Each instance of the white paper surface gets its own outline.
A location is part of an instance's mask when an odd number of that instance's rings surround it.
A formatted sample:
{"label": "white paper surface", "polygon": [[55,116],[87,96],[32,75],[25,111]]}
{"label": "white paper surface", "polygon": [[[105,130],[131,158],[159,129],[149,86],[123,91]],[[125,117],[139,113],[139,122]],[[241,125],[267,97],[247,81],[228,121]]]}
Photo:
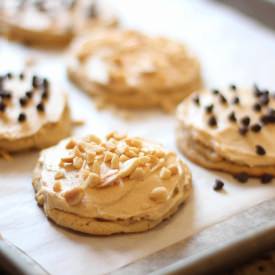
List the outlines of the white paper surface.
{"label": "white paper surface", "polygon": [[[19,154],[12,162],[0,161],[0,232],[9,240],[25,251],[52,274],[96,274],[109,272],[185,238],[206,227],[240,211],[275,196],[275,183],[263,186],[257,181],[252,180],[245,184],[236,183],[231,176],[206,170],[190,163],[193,174],[194,191],[187,204],[172,218],[153,230],[142,234],[122,235],[107,237],[96,237],[79,234],[57,227],[46,219],[44,213],[36,204],[31,183],[31,173],[37,159],[38,152]],[[117,8],[125,24],[152,34],[161,34],[184,41],[200,58],[206,84],[211,87],[233,83],[240,85],[249,85],[256,82],[265,87],[275,89],[275,34],[233,11],[210,1],[151,0],[153,1],[126,0],[117,2]],[[79,135],[92,132],[105,133],[111,130],[117,130],[159,141],[169,148],[175,150],[175,122],[173,117],[159,112],[145,112],[133,113],[131,119],[127,120],[110,110],[97,111],[91,98],[74,87],[66,80],[64,67],[65,57],[60,54],[48,53],[25,49],[15,44],[10,44],[0,39],[0,71],[12,69],[20,71],[27,57],[33,56],[40,62],[34,71],[44,73],[59,82],[69,91],[74,117],[86,120],[85,126],[77,129],[75,133]],[[225,192],[213,192],[212,187],[217,176],[225,181]]]}

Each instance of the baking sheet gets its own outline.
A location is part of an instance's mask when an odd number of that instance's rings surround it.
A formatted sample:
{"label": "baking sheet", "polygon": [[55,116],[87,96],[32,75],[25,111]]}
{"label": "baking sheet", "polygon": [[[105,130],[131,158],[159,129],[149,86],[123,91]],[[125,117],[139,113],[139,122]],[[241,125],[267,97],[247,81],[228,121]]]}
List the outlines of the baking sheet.
{"label": "baking sheet", "polygon": [[[46,219],[42,211],[36,205],[31,184],[31,171],[37,159],[38,152],[17,155],[11,162],[0,160],[0,231],[3,236],[26,252],[52,274],[81,274],[85,273],[94,274],[110,272],[137,259],[144,257],[194,234],[206,227],[234,214],[268,199],[275,197],[275,184],[261,185],[255,179],[246,184],[236,183],[231,177],[221,173],[210,172],[190,163],[194,179],[194,191],[188,203],[171,219],[153,230],[146,233],[105,237],[94,237],[76,233],[57,227]],[[231,10],[210,1],[152,0],[123,0],[117,9],[125,25],[143,30],[152,34],[161,34],[184,41],[200,58],[206,84],[211,87],[233,83],[240,85],[250,85],[255,82],[269,88],[275,87],[275,60],[274,56],[275,42],[275,34]],[[135,112],[125,118],[124,113],[112,110],[97,111],[91,98],[79,91],[66,80],[64,66],[67,57],[63,53],[43,52],[26,48],[0,40],[0,71],[11,69],[20,71],[27,60],[31,58],[37,62],[34,68],[35,72],[45,74],[59,82],[70,94],[70,100],[74,117],[86,121],[85,125],[75,130],[76,136],[92,132],[103,134],[111,130],[116,130],[146,137],[160,142],[170,149],[176,150],[174,133],[175,123],[173,116],[156,112]],[[225,192],[217,193],[211,189],[217,176],[226,182]]]}

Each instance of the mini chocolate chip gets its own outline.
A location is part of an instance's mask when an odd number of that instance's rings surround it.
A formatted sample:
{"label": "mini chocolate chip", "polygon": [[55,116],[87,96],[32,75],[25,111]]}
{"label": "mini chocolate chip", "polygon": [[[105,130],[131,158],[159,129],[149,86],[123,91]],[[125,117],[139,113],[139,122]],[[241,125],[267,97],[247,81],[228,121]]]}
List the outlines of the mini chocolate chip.
{"label": "mini chocolate chip", "polygon": [[49,83],[48,79],[44,78],[42,82],[42,87],[43,85],[44,89],[48,89],[49,85]]}
{"label": "mini chocolate chip", "polygon": [[256,132],[260,132],[262,127],[260,126],[262,125],[255,123],[257,124],[253,124],[251,127],[251,131]]}
{"label": "mini chocolate chip", "polygon": [[239,97],[234,97],[232,101],[232,104],[238,105],[240,102],[240,101]]}
{"label": "mini chocolate chip", "polygon": [[225,95],[220,94],[219,97],[221,103],[223,104],[227,104],[227,99],[223,96]]}
{"label": "mini chocolate chip", "polygon": [[23,107],[27,105],[28,99],[25,97],[21,97],[19,100],[20,105]]}
{"label": "mini chocolate chip", "polygon": [[47,99],[49,95],[49,94],[48,90],[45,90],[42,94],[41,98],[43,99]]}
{"label": "mini chocolate chip", "polygon": [[35,74],[32,78],[32,87],[34,88],[38,88],[40,85],[40,80]]}
{"label": "mini chocolate chip", "polygon": [[271,115],[262,115],[260,118],[261,122],[264,124],[275,123],[275,116]]}
{"label": "mini chocolate chip", "polygon": [[26,77],[25,76],[24,73],[20,73],[19,75],[19,79],[22,80]]}
{"label": "mini chocolate chip", "polygon": [[260,95],[259,102],[259,103],[261,106],[268,105],[269,101],[269,96],[267,95],[262,95],[261,97]]}
{"label": "mini chocolate chip", "polygon": [[253,110],[257,112],[261,111],[261,105],[259,103],[255,103],[253,106]]}
{"label": "mini chocolate chip", "polygon": [[26,97],[30,99],[30,97],[31,99],[33,95],[33,91],[27,91],[25,94]]}
{"label": "mini chocolate chip", "polygon": [[214,95],[218,95],[220,93],[219,90],[215,89],[213,89],[212,92]]}
{"label": "mini chocolate chip", "polygon": [[234,111],[233,111],[229,114],[228,119],[232,122],[236,122],[237,121]]}
{"label": "mini chocolate chip", "polygon": [[200,105],[200,101],[199,96],[195,96],[193,100],[194,103],[199,106]]}
{"label": "mini chocolate chip", "polygon": [[234,91],[237,89],[236,85],[232,84],[231,83],[230,88],[233,92]]}
{"label": "mini chocolate chip", "polygon": [[247,134],[248,130],[249,129],[245,126],[244,126],[240,128],[239,129],[239,133],[244,136],[245,135]]}
{"label": "mini chocolate chip", "polygon": [[216,191],[219,191],[223,189],[224,185],[224,182],[218,179],[216,179],[215,182],[214,187],[213,185],[213,189]]}
{"label": "mini chocolate chip", "polygon": [[214,106],[215,105],[211,104],[205,107],[205,111],[208,113],[212,113]]}
{"label": "mini chocolate chip", "polygon": [[250,118],[247,116],[246,116],[241,119],[241,123],[245,126],[249,126],[250,122]]}
{"label": "mini chocolate chip", "polygon": [[261,156],[266,154],[266,150],[264,149],[265,148],[260,145],[256,145],[256,152],[258,155],[262,155]]}
{"label": "mini chocolate chip", "polygon": [[0,112],[4,112],[6,108],[6,106],[4,102],[0,102]]}
{"label": "mini chocolate chip", "polygon": [[38,103],[36,107],[37,111],[42,112],[44,112],[44,106],[43,102],[40,102],[39,105]]}
{"label": "mini chocolate chip", "polygon": [[12,73],[8,72],[6,75],[6,76],[8,79],[12,79],[13,76]]}
{"label": "mini chocolate chip", "polygon": [[5,92],[0,92],[0,97],[3,99],[7,99],[7,100],[11,99],[12,96],[10,92],[9,92],[3,91]]}
{"label": "mini chocolate chip", "polygon": [[259,97],[263,94],[257,85],[255,83],[254,88],[254,95],[255,97]]}
{"label": "mini chocolate chip", "polygon": [[91,7],[87,9],[87,16],[90,18],[97,18],[98,16],[98,11],[97,7],[95,3],[93,3],[89,6]]}
{"label": "mini chocolate chip", "polygon": [[269,108],[271,109],[269,109],[267,114],[270,116],[275,116],[275,109]]}
{"label": "mini chocolate chip", "polygon": [[266,173],[262,175],[261,174],[260,180],[261,178],[261,183],[266,184],[264,183],[268,183],[272,181],[273,177],[271,174]]}
{"label": "mini chocolate chip", "polygon": [[234,176],[235,179],[242,183],[248,182],[247,181],[249,177],[247,173],[243,172],[236,174]]}
{"label": "mini chocolate chip", "polygon": [[18,117],[18,121],[21,122],[27,121],[26,120],[27,118],[25,113],[20,113]]}
{"label": "mini chocolate chip", "polygon": [[208,125],[212,127],[216,127],[217,125],[217,121],[215,116],[211,116],[208,121]]}

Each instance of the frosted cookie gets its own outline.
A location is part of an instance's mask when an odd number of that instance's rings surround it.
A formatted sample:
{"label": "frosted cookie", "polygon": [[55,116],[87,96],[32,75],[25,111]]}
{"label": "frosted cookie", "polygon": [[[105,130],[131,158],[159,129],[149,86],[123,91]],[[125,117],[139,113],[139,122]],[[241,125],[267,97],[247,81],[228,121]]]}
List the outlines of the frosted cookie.
{"label": "frosted cookie", "polygon": [[154,227],[177,211],[179,206],[185,201],[191,190],[191,174],[187,167],[174,153],[164,150],[162,146],[139,138],[132,138],[114,133],[110,133],[105,140],[93,135],[80,139],[69,138],[64,140],[54,147],[42,151],[33,175],[33,185],[36,192],[36,199],[43,208],[47,216],[57,224],[78,231],[98,235],[108,235],[118,233],[126,233],[146,231]]}
{"label": "frosted cookie", "polygon": [[256,85],[254,88],[242,89],[233,85],[228,88],[220,90],[204,90],[189,97],[178,106],[177,117],[179,122],[178,133],[178,145],[185,155],[195,162],[207,168],[223,171],[233,174],[239,181],[244,182],[251,176],[260,177],[263,183],[269,182],[275,174],[275,147],[274,143],[275,131],[275,98],[266,90],[260,90]]}
{"label": "frosted cookie", "polygon": [[180,101],[196,89],[201,88],[201,82],[200,67],[197,59],[188,52],[184,46],[174,41],[158,37],[149,37],[138,32],[132,31],[114,29],[110,30],[100,31],[88,36],[83,37],[74,42],[70,51],[71,57],[68,67],[68,76],[76,85],[85,91],[93,95],[99,96],[104,101],[121,107],[132,108],[137,108],[160,107],[170,110]]}
{"label": "frosted cookie", "polygon": [[71,122],[66,94],[52,83],[46,78],[42,78],[38,76],[23,73],[19,74],[8,73],[4,75],[0,75],[0,151],[15,152],[27,149],[36,148],[43,148],[55,144],[61,139],[69,135],[71,128]]}
{"label": "frosted cookie", "polygon": [[117,21],[113,16],[108,14],[97,2],[86,0],[21,0],[0,0],[0,29],[1,33],[10,39],[20,41],[28,44],[45,47],[52,46],[64,46],[70,42],[74,35],[78,34],[83,31],[96,27],[103,27],[115,25]]}

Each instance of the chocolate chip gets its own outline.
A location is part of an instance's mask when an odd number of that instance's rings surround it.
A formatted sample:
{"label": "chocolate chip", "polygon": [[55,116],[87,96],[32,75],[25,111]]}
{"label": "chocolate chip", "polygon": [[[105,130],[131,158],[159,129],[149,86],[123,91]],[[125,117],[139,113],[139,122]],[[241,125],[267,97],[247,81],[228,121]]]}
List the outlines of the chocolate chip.
{"label": "chocolate chip", "polygon": [[31,99],[33,95],[33,91],[27,91],[25,94],[26,97],[30,99],[30,97]]}
{"label": "chocolate chip", "polygon": [[26,77],[25,76],[24,73],[20,73],[19,75],[19,79],[22,80]]}
{"label": "chocolate chip", "polygon": [[237,105],[241,102],[240,101],[239,97],[234,97],[232,101],[232,104]]}
{"label": "chocolate chip", "polygon": [[49,87],[49,83],[48,79],[44,78],[42,82],[42,85],[44,89],[48,89]]}
{"label": "chocolate chip", "polygon": [[248,173],[242,172],[241,173],[235,174],[234,177],[235,179],[242,183],[248,182],[247,181],[249,177],[247,174]]}
{"label": "chocolate chip", "polygon": [[200,104],[200,100],[199,96],[195,96],[193,100],[193,101],[198,107]]}
{"label": "chocolate chip", "polygon": [[245,135],[247,134],[248,130],[249,129],[245,126],[244,126],[240,128],[239,129],[239,133],[244,136]]}
{"label": "chocolate chip", "polygon": [[223,104],[227,104],[227,99],[223,96],[225,95],[220,94],[219,97],[221,103]]}
{"label": "chocolate chip", "polygon": [[229,114],[228,119],[232,122],[236,122],[237,121],[234,111],[233,111]]}
{"label": "chocolate chip", "polygon": [[90,18],[97,18],[98,16],[98,11],[97,7],[95,3],[92,3],[88,9],[87,10],[87,16]]}
{"label": "chocolate chip", "polygon": [[8,72],[6,75],[6,76],[8,79],[12,79],[13,76],[12,73]]}
{"label": "chocolate chip", "polygon": [[214,95],[218,95],[220,93],[219,90],[215,89],[213,89],[212,92]]}
{"label": "chocolate chip", "polygon": [[268,111],[267,115],[271,116],[275,116],[275,109],[270,108]]}
{"label": "chocolate chip", "polygon": [[9,92],[3,91],[5,92],[0,92],[0,97],[3,99],[7,99],[7,100],[11,99],[12,96],[10,92]]}
{"label": "chocolate chip", "polygon": [[259,100],[259,104],[262,106],[268,105],[269,101],[269,96],[267,95],[263,95],[261,96],[260,96]]}
{"label": "chocolate chip", "polygon": [[43,102],[40,102],[39,105],[38,103],[36,107],[37,111],[42,112],[44,112],[44,108],[45,110]]}
{"label": "chocolate chip", "polygon": [[219,191],[223,189],[224,185],[224,182],[218,179],[216,179],[215,182],[214,187],[213,185],[213,189],[216,191]]}
{"label": "chocolate chip", "polygon": [[241,119],[241,123],[245,126],[249,126],[250,122],[250,118],[247,116],[246,116]]}
{"label": "chocolate chip", "polygon": [[215,116],[211,116],[208,121],[208,125],[212,127],[216,127],[217,125],[217,121]]}
{"label": "chocolate chip", "polygon": [[255,103],[253,106],[253,110],[257,112],[261,111],[261,105],[259,103]]}
{"label": "chocolate chip", "polygon": [[251,131],[256,132],[260,132],[262,127],[260,126],[262,125],[255,123],[257,124],[253,124],[251,127]]}
{"label": "chocolate chip", "polygon": [[234,91],[237,89],[236,85],[232,84],[231,83],[230,88],[233,92]]}
{"label": "chocolate chip", "polygon": [[205,111],[208,113],[212,113],[214,106],[215,105],[211,104],[205,107]]}
{"label": "chocolate chip", "polygon": [[27,121],[26,120],[27,118],[25,113],[20,113],[18,117],[18,121],[21,122]]}
{"label": "chocolate chip", "polygon": [[256,84],[254,86],[254,96],[256,97],[260,97],[263,93],[262,92]]}
{"label": "chocolate chip", "polygon": [[263,124],[266,124],[275,123],[275,116],[271,115],[262,115],[260,118],[260,119]]}
{"label": "chocolate chip", "polygon": [[266,184],[264,183],[268,183],[272,181],[273,177],[271,174],[266,173],[262,175],[261,174],[260,180],[261,178],[261,183]]}
{"label": "chocolate chip", "polygon": [[36,76],[34,75],[32,78],[32,87],[34,88],[38,88],[40,85],[40,79]]}
{"label": "chocolate chip", "polygon": [[23,107],[27,105],[28,101],[29,100],[25,97],[21,97],[19,100],[20,105]]}
{"label": "chocolate chip", "polygon": [[262,155],[261,156],[266,154],[266,150],[260,145],[256,145],[256,152],[258,155]]}
{"label": "chocolate chip", "polygon": [[6,108],[6,106],[4,102],[0,102],[0,112],[4,112]]}
{"label": "chocolate chip", "polygon": [[43,99],[47,99],[49,95],[49,94],[48,90],[45,90],[42,94],[41,98]]}

